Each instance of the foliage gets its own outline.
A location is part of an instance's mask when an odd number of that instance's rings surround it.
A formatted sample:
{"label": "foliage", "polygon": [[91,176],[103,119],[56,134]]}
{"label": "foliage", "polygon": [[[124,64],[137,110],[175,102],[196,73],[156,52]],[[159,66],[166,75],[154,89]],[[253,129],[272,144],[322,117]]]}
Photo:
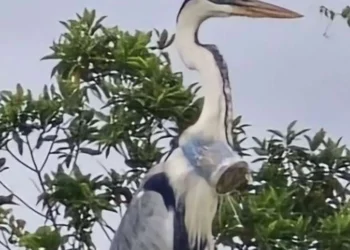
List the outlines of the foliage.
{"label": "foliage", "polygon": [[[254,161],[262,164],[261,168],[253,174],[255,183],[247,191],[232,195],[234,198],[223,205],[220,217],[217,221],[216,230],[218,241],[238,249],[279,249],[349,249],[350,209],[347,196],[349,192],[348,187],[350,179],[349,173],[350,165],[350,150],[341,144],[341,139],[335,141],[326,137],[326,133],[322,129],[312,137],[306,135],[309,129],[299,130],[294,129],[296,120],[288,126],[286,133],[274,130],[269,130],[272,138],[263,140],[253,137],[257,146],[251,148],[258,157]],[[239,236],[240,242],[233,240],[231,236]],[[232,219],[232,210],[238,216]],[[305,141],[300,141],[302,136]]]}
{"label": "foliage", "polygon": [[321,11],[319,12],[330,20],[330,22],[327,27],[323,35],[328,38],[328,34],[327,33],[329,28],[331,24],[335,19],[336,17],[340,17],[341,19],[345,20],[348,26],[350,27],[350,7],[349,5],[343,8],[344,9],[340,12],[337,12],[322,5],[319,10]]}
{"label": "foliage", "polygon": [[350,6],[346,6],[341,12],[336,12],[330,9],[325,6],[322,5],[320,8],[320,13],[324,15],[329,18],[329,19],[333,21],[337,15],[338,16],[339,16],[345,20],[350,27]]}
{"label": "foliage", "polygon": [[[51,47],[52,54],[43,57],[57,62],[51,74],[56,80],[54,84],[44,86],[38,98],[18,84],[14,91],[3,90],[0,94],[0,176],[5,171],[13,171],[7,166],[8,158],[12,158],[35,176],[40,190],[36,207],[31,206],[8,187],[5,180],[0,179],[0,185],[9,192],[0,197],[0,230],[3,236],[0,243],[6,250],[20,246],[33,250],[42,249],[97,249],[91,236],[96,224],[102,228],[109,240],[114,230],[103,218],[106,211],[118,213],[120,207],[128,203],[143,174],[155,164],[165,159],[177,145],[177,139],[184,129],[197,120],[204,99],[195,97],[199,87],[196,82],[184,88],[181,72],[172,72],[169,57],[166,50],[174,38],[165,31],[136,32],[132,33],[124,31],[117,27],[105,27],[102,23],[105,17],[97,17],[95,11],[86,10],[75,19],[60,23],[67,29]],[[234,194],[222,204],[219,215],[215,223],[215,235],[219,243],[239,249],[246,249],[251,246],[261,249],[349,249],[350,215],[346,197],[348,191],[337,179],[349,180],[350,151],[338,142],[327,138],[323,129],[314,136],[306,136],[307,130],[295,131],[295,122],[289,125],[286,134],[275,130],[270,130],[273,136],[267,140],[253,139],[258,146],[245,148],[245,126],[239,117],[233,122],[236,148],[242,155],[252,154],[256,163],[262,166],[254,175],[255,184]],[[122,156],[128,170],[124,173],[117,171],[119,166],[112,166],[103,174],[93,177],[81,163],[82,154],[100,158]],[[27,229],[25,220],[16,218],[11,209],[17,204],[27,206],[32,212],[46,219],[45,223],[32,232]],[[47,162],[53,159],[58,164],[52,170]],[[37,152],[46,155],[40,164]],[[233,240],[232,236],[240,236],[240,245]],[[304,136],[306,143],[297,143],[297,139]],[[29,155],[31,162],[23,160],[25,154]]]}

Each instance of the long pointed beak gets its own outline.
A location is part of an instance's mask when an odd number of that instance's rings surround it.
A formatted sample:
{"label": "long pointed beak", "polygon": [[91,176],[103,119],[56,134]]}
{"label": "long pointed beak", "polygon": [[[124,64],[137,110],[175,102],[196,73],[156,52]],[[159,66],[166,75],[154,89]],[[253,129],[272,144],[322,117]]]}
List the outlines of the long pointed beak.
{"label": "long pointed beak", "polygon": [[239,15],[251,17],[262,18],[284,18],[286,19],[299,18],[303,17],[303,15],[285,8],[258,0],[235,0],[234,3],[236,7],[233,9],[240,9],[238,10],[234,10],[232,14],[233,15]]}

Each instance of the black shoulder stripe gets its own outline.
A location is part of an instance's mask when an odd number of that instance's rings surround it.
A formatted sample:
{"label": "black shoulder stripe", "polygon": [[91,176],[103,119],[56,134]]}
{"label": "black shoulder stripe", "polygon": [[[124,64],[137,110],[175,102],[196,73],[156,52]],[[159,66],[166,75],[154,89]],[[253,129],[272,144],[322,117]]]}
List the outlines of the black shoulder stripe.
{"label": "black shoulder stripe", "polygon": [[174,191],[170,185],[169,180],[165,173],[157,173],[151,177],[145,182],[143,187],[145,190],[152,191],[159,193],[162,197],[165,205],[168,210],[171,208],[174,209],[175,207],[175,196]]}

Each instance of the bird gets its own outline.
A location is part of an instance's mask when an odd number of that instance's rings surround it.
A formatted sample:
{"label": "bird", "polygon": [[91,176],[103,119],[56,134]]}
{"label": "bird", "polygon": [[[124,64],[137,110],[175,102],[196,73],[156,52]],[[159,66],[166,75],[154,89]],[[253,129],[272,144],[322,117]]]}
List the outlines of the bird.
{"label": "bird", "polygon": [[234,186],[249,174],[249,167],[247,163],[239,158],[233,147],[232,123],[233,117],[232,96],[228,73],[228,68],[216,45],[201,44],[198,38],[199,29],[202,23],[208,19],[215,17],[243,16],[253,18],[277,18],[284,19],[301,18],[301,14],[282,7],[258,0],[185,0],[181,6],[176,19],[175,45],[182,61],[188,69],[198,71],[204,97],[204,103],[198,120],[180,134],[178,146],[167,160],[152,167],[143,179],[138,189],[134,194],[120,223],[111,243],[110,250],[213,250],[215,246],[215,241],[212,234],[212,225],[217,209],[219,196],[230,192]]}

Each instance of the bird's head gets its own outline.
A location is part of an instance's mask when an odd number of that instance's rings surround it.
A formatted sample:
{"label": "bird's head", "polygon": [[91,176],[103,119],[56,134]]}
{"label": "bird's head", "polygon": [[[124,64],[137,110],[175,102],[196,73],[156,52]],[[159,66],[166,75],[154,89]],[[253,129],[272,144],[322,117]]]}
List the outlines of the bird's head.
{"label": "bird's head", "polygon": [[298,18],[302,17],[302,15],[298,13],[282,7],[258,0],[185,0],[179,12],[178,17],[178,21],[181,15],[190,15],[199,17],[203,21],[208,18],[213,17],[246,16],[244,17],[259,18],[281,18],[285,19]]}

